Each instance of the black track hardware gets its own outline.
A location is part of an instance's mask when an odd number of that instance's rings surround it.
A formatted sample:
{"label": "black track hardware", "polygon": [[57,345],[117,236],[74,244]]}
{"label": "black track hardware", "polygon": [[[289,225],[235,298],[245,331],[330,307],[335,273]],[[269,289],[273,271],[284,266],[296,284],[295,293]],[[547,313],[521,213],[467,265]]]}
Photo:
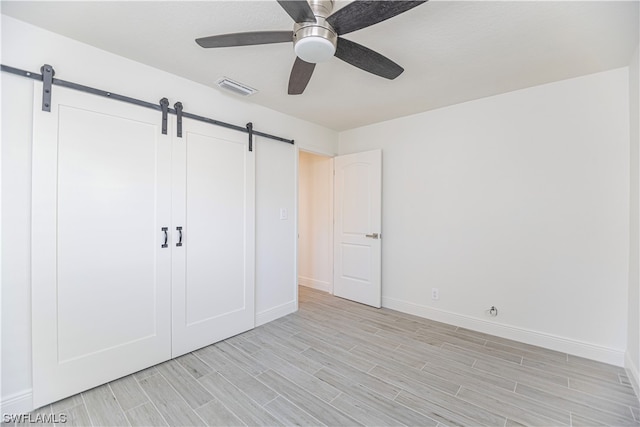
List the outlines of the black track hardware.
{"label": "black track hardware", "polygon": [[43,90],[42,111],[50,112],[51,110],[52,85],[54,72],[53,67],[47,64],[46,64],[41,67],[43,86]]}
{"label": "black track hardware", "polygon": [[248,134],[248,147],[249,151],[253,151],[253,125],[250,121],[249,123],[247,123],[246,127]]}
{"label": "black track hardware", "polygon": [[169,102],[167,98],[162,98],[160,101],[160,105],[162,113],[162,134],[166,135],[167,133],[168,112],[168,108]]}
{"label": "black track hardware", "polygon": [[[43,82],[43,103],[42,107],[43,111],[50,111],[51,103],[51,89],[49,86],[49,92],[45,92],[47,85],[47,79],[51,78],[51,84],[64,87],[75,90],[124,102],[159,111],[163,111],[163,106],[157,103],[152,103],[83,85],[55,78],[54,79],[55,71],[53,67],[49,65],[44,65],[42,69],[43,74],[36,73],[0,64],[1,71]],[[249,133],[247,128],[186,112],[180,109],[182,117],[242,132]],[[278,141],[290,144],[294,144],[294,140],[284,138],[253,130],[253,134],[259,136]],[[168,99],[167,101],[167,114],[178,114],[177,109],[168,108]],[[47,100],[44,99],[47,94],[48,96]],[[47,67],[51,72],[46,71]],[[44,106],[48,103],[48,107]]]}
{"label": "black track hardware", "polygon": [[174,104],[174,108],[176,112],[177,120],[177,137],[182,138],[182,120],[183,112],[182,114],[183,106],[181,102],[177,102]]}

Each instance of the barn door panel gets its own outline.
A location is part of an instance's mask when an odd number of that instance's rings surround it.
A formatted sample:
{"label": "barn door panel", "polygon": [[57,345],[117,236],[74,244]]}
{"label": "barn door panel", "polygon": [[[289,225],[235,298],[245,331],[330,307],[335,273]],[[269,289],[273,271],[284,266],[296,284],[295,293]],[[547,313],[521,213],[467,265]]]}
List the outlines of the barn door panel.
{"label": "barn door panel", "polygon": [[32,255],[33,397],[35,408],[158,363],[171,357],[170,308],[171,250],[165,241],[170,239],[171,138],[161,133],[159,112],[57,87],[50,112],[41,111],[41,83],[37,83],[34,92]]}
{"label": "barn door panel", "polygon": [[174,137],[173,154],[173,233],[182,233],[182,246],[173,245],[172,323],[173,327],[172,356],[177,356],[248,330],[254,326],[255,182],[255,163],[254,152],[248,150],[247,135],[184,118],[182,138]]}

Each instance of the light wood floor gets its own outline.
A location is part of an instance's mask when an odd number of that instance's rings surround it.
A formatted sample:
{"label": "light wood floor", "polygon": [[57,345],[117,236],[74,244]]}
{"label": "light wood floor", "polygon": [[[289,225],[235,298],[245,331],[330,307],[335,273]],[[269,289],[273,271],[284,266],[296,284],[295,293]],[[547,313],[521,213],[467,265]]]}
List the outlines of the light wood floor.
{"label": "light wood floor", "polygon": [[42,408],[35,413],[65,414],[68,418],[66,425],[158,425],[214,425],[218,426],[255,425],[321,425],[336,426],[375,425],[437,426],[442,425],[532,426],[639,425],[640,407],[624,369],[423,319],[386,309],[377,310],[301,287],[299,312],[227,340]]}

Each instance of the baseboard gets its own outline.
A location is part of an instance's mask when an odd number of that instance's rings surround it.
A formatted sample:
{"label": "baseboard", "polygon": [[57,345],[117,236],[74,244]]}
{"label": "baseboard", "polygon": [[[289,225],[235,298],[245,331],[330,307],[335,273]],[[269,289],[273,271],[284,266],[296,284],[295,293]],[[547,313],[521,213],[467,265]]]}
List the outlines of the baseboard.
{"label": "baseboard", "polygon": [[255,326],[259,326],[267,323],[297,311],[298,309],[296,300],[284,304],[269,309],[256,314],[255,322]]}
{"label": "baseboard", "polygon": [[493,335],[582,357],[622,367],[624,366],[624,351],[610,348],[554,335],[497,323],[413,303],[383,296],[382,301],[383,307],[429,319]]}
{"label": "baseboard", "polygon": [[630,381],[635,392],[636,396],[640,396],[640,386],[639,388],[640,378],[638,368],[631,358],[631,357],[628,351],[625,354],[625,362],[624,366]]}
{"label": "baseboard", "polygon": [[0,412],[4,418],[4,414],[22,414],[30,412],[34,409],[33,406],[32,390],[30,389],[25,391],[11,395],[7,397],[3,397],[0,403]]}
{"label": "baseboard", "polygon": [[326,292],[331,292],[331,284],[328,282],[312,279],[307,277],[299,276],[298,279],[298,284],[304,286],[319,290]]}

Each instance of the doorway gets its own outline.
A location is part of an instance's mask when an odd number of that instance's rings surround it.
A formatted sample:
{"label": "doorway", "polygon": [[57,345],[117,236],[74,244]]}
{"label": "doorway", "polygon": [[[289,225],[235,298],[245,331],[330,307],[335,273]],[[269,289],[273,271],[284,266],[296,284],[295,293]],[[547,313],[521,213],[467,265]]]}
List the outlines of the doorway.
{"label": "doorway", "polygon": [[298,284],[333,294],[333,158],[299,150],[299,161],[298,234]]}

